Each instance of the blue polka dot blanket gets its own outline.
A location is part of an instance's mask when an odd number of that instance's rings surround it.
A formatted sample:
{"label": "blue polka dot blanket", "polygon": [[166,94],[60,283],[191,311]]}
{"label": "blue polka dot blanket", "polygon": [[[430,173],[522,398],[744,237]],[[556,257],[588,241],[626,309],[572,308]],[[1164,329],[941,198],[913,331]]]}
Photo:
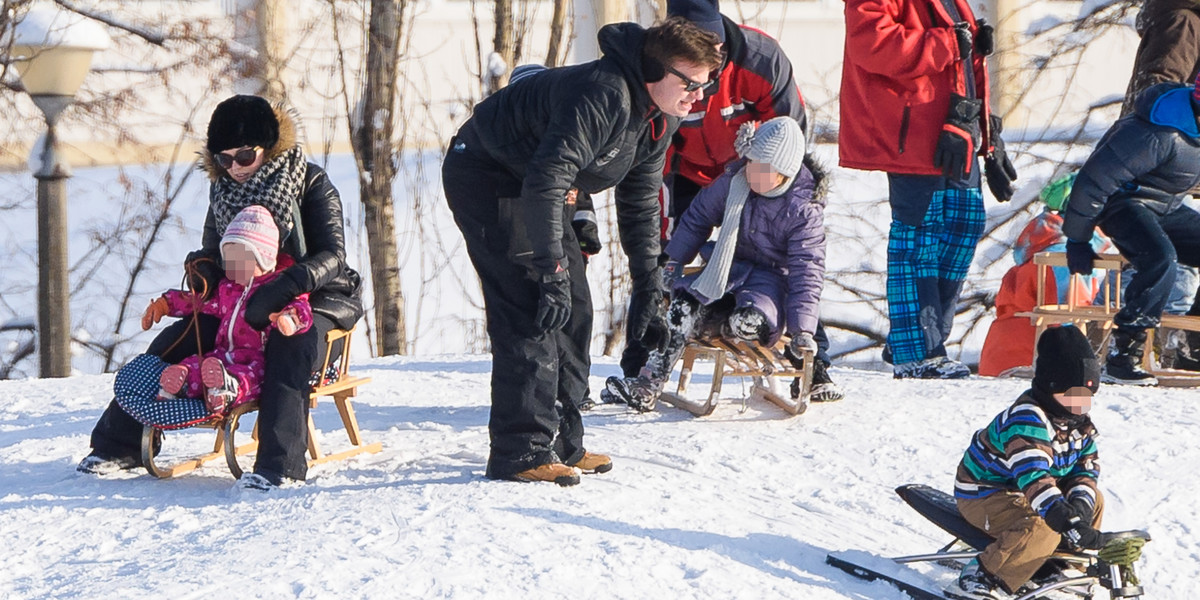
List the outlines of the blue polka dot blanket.
{"label": "blue polka dot blanket", "polygon": [[137,420],[145,425],[164,430],[186,428],[206,422],[217,417],[210,413],[203,399],[183,398],[159,399],[158,394],[160,387],[159,381],[162,371],[169,365],[159,357],[143,353],[131,360],[117,372],[114,382],[114,397],[120,407]]}

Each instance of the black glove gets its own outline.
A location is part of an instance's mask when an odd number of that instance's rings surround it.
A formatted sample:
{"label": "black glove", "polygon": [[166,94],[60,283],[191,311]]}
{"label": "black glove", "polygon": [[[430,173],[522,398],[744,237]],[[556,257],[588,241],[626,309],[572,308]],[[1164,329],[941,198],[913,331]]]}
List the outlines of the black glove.
{"label": "black glove", "polygon": [[270,315],[281,310],[298,296],[306,291],[301,287],[298,269],[302,269],[302,265],[294,265],[284,270],[278,277],[258,287],[246,302],[245,319],[247,323],[256,330],[263,331],[271,324]]}
{"label": "black glove", "polygon": [[1075,513],[1074,509],[1062,498],[1057,498],[1047,509],[1044,518],[1044,520],[1049,527],[1057,533],[1064,534],[1079,523],[1079,517]]}
{"label": "black glove", "polygon": [[1098,550],[1104,547],[1108,542],[1112,535],[1097,530],[1086,524],[1079,523],[1063,534],[1063,538],[1072,546],[1079,549],[1085,549]]}
{"label": "black glove", "polygon": [[1069,273],[1074,274],[1090,275],[1093,270],[1094,260],[1096,259],[1096,255],[1092,249],[1090,243],[1072,240],[1068,240],[1066,244],[1066,251]]}
{"label": "black glove", "polygon": [[639,290],[635,288],[631,294],[628,317],[629,321],[627,332],[630,338],[641,341],[644,347],[651,350],[657,349],[661,351],[669,339],[669,333],[666,322],[663,304],[663,294],[660,289],[654,288]]}
{"label": "black glove", "polygon": [[995,198],[1001,202],[1006,202],[1012,198],[1014,190],[1012,183],[1017,179],[1017,173],[1006,152],[1004,142],[1000,135],[1002,131],[1002,120],[997,115],[989,115],[989,137],[993,149],[985,158],[984,163],[986,180],[989,188]]}
{"label": "black glove", "polygon": [[953,30],[956,37],[959,53],[960,60],[968,60],[973,50],[973,44],[972,35],[969,28],[969,24],[965,22],[954,23]]}
{"label": "black glove", "polygon": [[581,212],[576,214],[572,221],[572,225],[583,254],[590,256],[597,254],[602,250],[602,245],[598,236],[598,227],[594,217],[594,213],[586,213]]}
{"label": "black glove", "polygon": [[565,269],[550,273],[541,275],[538,281],[539,289],[539,299],[537,311],[535,318],[535,324],[540,331],[545,332],[555,331],[562,328],[569,319],[571,310],[571,299],[570,282],[568,273]]}
{"label": "black glove", "polygon": [[194,293],[201,296],[203,300],[207,300],[215,293],[220,282],[224,277],[224,270],[218,261],[204,250],[197,250],[189,253],[185,259],[184,266],[187,279],[188,288]]}
{"label": "black glove", "polygon": [[683,267],[678,261],[669,260],[662,267],[662,273],[663,289],[668,293],[670,293],[676,280],[682,275]]}
{"label": "black glove", "polygon": [[1086,524],[1091,524],[1094,517],[1094,508],[1086,498],[1077,495],[1068,502],[1075,515],[1079,518],[1080,522]]}
{"label": "black glove", "polygon": [[947,117],[938,140],[933,161],[935,167],[941,168],[945,177],[959,180],[966,179],[975,160],[975,156],[979,147],[982,135],[979,124],[979,119],[982,109],[982,102],[977,99],[971,99],[952,93]]}
{"label": "black glove", "polygon": [[976,32],[974,38],[974,50],[976,54],[982,57],[990,56],[995,50],[995,41],[994,28],[983,19],[976,20]]}

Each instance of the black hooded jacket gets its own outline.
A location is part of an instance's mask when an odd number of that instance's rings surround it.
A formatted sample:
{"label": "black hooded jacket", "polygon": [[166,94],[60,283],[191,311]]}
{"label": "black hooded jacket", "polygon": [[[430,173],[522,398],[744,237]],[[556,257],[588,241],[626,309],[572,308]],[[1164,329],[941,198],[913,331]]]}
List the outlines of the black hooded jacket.
{"label": "black hooded jacket", "polygon": [[1189,191],[1200,182],[1200,132],[1191,103],[1192,85],[1163,83],[1150,87],[1137,97],[1133,113],[1121,118],[1106,132],[1079,172],[1063,214],[1064,218],[1063,233],[1071,240],[1090,241],[1094,227],[1129,203],[1139,203],[1159,214],[1166,214],[1179,208]]}
{"label": "black hooded jacket", "polygon": [[564,256],[561,246],[563,205],[566,193],[572,187],[592,194],[616,185],[617,217],[622,245],[634,276],[653,269],[659,253],[659,193],[667,148],[679,120],[662,114],[650,99],[641,69],[641,53],[646,30],[634,23],[606,25],[598,35],[603,58],[580,65],[551,69],[506,87],[479,103],[456,137],[473,154],[496,165],[501,177],[492,181],[499,197],[517,197],[536,267],[545,270]]}

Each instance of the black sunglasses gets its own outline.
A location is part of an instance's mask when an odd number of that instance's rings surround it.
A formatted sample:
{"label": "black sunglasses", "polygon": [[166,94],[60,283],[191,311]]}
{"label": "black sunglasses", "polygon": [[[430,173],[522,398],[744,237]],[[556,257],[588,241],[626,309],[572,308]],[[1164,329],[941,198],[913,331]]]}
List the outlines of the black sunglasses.
{"label": "black sunglasses", "polygon": [[262,149],[256,146],[249,148],[244,148],[239,150],[232,156],[222,153],[215,154],[215,159],[220,166],[225,169],[230,169],[235,163],[243,167],[247,167],[253,164],[258,156],[258,152]]}
{"label": "black sunglasses", "polygon": [[666,71],[680,78],[685,83],[684,91],[689,93],[702,89],[706,90],[710,88],[717,82],[716,78],[711,78],[705,82],[698,82],[691,79],[669,65],[663,65]]}

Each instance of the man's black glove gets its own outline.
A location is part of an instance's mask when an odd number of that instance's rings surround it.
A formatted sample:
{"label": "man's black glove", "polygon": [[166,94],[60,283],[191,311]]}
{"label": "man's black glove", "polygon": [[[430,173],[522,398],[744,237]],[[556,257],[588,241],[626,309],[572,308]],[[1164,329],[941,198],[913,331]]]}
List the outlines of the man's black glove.
{"label": "man's black glove", "polygon": [[643,268],[634,273],[629,309],[627,334],[630,338],[641,341],[644,346],[651,349],[662,349],[668,339],[668,331],[664,311],[664,296],[661,286],[663,276],[655,258],[652,268]]}
{"label": "man's black glove", "polygon": [[284,270],[278,277],[258,287],[246,302],[245,321],[254,329],[264,332],[271,323],[269,315],[280,311],[288,304],[305,291],[300,283],[300,272],[296,269],[303,269],[302,265],[294,265]]}
{"label": "man's black glove", "polygon": [[941,168],[944,176],[951,179],[962,180],[967,178],[979,147],[982,135],[979,122],[983,102],[977,99],[971,99],[952,93],[947,117],[938,140],[933,161],[935,167]]}
{"label": "man's black glove", "polygon": [[1090,275],[1093,270],[1094,260],[1097,258],[1089,242],[1081,242],[1069,239],[1066,243],[1066,251],[1069,273],[1074,274]]}
{"label": "man's black glove", "polygon": [[583,254],[590,256],[597,254],[603,249],[598,234],[598,228],[595,218],[594,213],[590,211],[579,211],[575,215],[572,221],[572,225]]}
{"label": "man's black glove", "polygon": [[203,300],[208,300],[215,293],[220,282],[224,277],[223,269],[216,259],[203,250],[197,250],[189,253],[185,259],[184,265],[188,287],[192,292],[201,296]]}
{"label": "man's black glove", "polygon": [[976,20],[976,32],[974,38],[974,50],[977,55],[983,57],[990,56],[995,50],[995,39],[994,28],[983,19]]}
{"label": "man's black glove", "polygon": [[959,52],[959,59],[964,60],[969,59],[973,50],[973,41],[968,22],[959,22],[954,24],[953,29],[955,34]]}
{"label": "man's black glove", "polygon": [[1001,202],[1006,202],[1012,198],[1014,191],[1013,183],[1017,178],[1017,173],[1006,152],[1004,143],[1001,137],[1002,127],[1002,120],[997,115],[989,115],[989,137],[993,150],[984,159],[985,175],[988,186],[994,197]]}
{"label": "man's black glove", "polygon": [[571,310],[571,295],[569,275],[565,269],[560,269],[555,272],[542,274],[538,280],[539,290],[539,300],[535,320],[536,327],[543,332],[555,331],[562,328],[569,319]]}
{"label": "man's black glove", "polygon": [[1047,525],[1056,532],[1062,534],[1065,541],[1075,548],[1088,549],[1100,549],[1106,544],[1110,536],[1091,527],[1090,522],[1083,521],[1075,506],[1060,497],[1054,501],[1047,510],[1044,519]]}

